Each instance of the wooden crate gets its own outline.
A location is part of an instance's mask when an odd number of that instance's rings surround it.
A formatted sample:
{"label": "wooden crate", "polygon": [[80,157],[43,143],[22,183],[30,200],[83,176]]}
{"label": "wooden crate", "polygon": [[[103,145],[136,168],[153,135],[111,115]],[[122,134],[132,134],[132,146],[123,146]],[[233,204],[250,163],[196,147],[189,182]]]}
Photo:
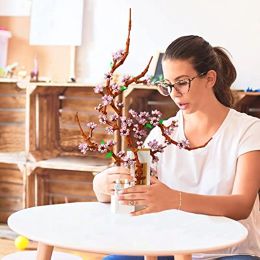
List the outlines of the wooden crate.
{"label": "wooden crate", "polygon": [[18,88],[15,82],[2,82],[1,80],[0,85],[0,153],[17,152],[23,152],[25,149],[25,107],[26,99],[25,90]]}
{"label": "wooden crate", "polygon": [[25,118],[26,96],[25,91],[17,87],[16,81],[8,80],[0,80],[0,222],[5,222],[10,214],[24,207],[25,205],[25,189],[24,183],[26,155],[25,154]]}
{"label": "wooden crate", "polygon": [[[100,103],[101,99],[99,95],[94,94],[92,86],[70,84],[58,85],[39,84],[29,87],[28,96],[29,103],[28,108],[29,133],[27,137],[27,150],[32,161],[37,161],[51,158],[59,156],[83,156],[79,151],[78,146],[82,139],[78,125],[75,118],[77,112],[84,128],[89,121],[98,122],[98,116],[99,114],[94,108]],[[99,128],[95,130],[95,137],[98,142],[104,139],[108,138],[104,130]],[[104,155],[97,153],[90,153],[89,156],[99,158],[104,158]]]}
{"label": "wooden crate", "polygon": [[233,91],[235,98],[235,109],[241,112],[246,113],[253,116],[260,118],[260,93],[258,92],[249,92]]}
{"label": "wooden crate", "polygon": [[41,205],[63,203],[82,201],[96,201],[96,197],[93,191],[93,187],[92,183],[94,176],[91,172],[72,171],[66,170],[61,170],[47,169],[37,168],[37,191],[36,198],[37,200],[36,205]]}
{"label": "wooden crate", "polygon": [[0,163],[0,222],[6,223],[8,217],[14,212],[21,209],[25,207],[25,195],[24,176],[20,169],[14,164]]}
{"label": "wooden crate", "polygon": [[[51,199],[52,195],[49,194],[47,199],[45,190],[49,183],[53,184],[55,178],[59,179],[68,170],[72,177],[74,172],[82,172],[76,176],[86,175],[85,178],[92,174],[103,170],[111,163],[111,159],[106,159],[104,154],[96,153],[90,153],[86,156],[79,151],[78,146],[83,139],[82,138],[79,127],[75,119],[76,112],[78,114],[83,128],[89,121],[98,122],[98,112],[94,109],[101,101],[101,96],[94,94],[93,87],[82,84],[55,84],[38,83],[26,85],[27,93],[26,119],[28,132],[26,132],[26,151],[28,155],[26,187],[27,198],[26,202],[28,207],[40,204],[44,204],[52,200],[52,203],[56,203],[57,199]],[[95,137],[98,142],[102,140],[113,139],[113,135],[108,137],[103,129],[98,129],[95,132]],[[58,181],[54,187],[59,190],[58,185],[62,189],[63,182]],[[93,201],[93,191],[89,199]],[[44,184],[39,186],[40,182]],[[86,199],[88,197],[81,195]]]}

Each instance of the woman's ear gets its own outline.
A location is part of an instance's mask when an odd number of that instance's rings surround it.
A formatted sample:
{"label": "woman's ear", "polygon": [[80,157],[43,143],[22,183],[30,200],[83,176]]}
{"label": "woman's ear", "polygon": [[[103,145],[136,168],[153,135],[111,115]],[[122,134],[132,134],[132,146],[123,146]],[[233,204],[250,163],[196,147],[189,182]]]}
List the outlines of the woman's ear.
{"label": "woman's ear", "polygon": [[215,70],[209,70],[205,76],[207,80],[207,87],[213,88],[216,82],[217,78],[217,74]]}

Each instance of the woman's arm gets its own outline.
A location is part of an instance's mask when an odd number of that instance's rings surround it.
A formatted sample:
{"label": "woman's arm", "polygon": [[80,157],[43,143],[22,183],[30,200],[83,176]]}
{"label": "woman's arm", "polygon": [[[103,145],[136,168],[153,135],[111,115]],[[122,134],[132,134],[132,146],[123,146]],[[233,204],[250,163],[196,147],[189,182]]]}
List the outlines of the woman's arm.
{"label": "woman's arm", "polygon": [[110,202],[111,198],[110,198],[112,193],[114,192],[114,188],[115,182],[118,179],[126,180],[124,179],[132,180],[132,178],[128,169],[124,167],[111,167],[101,172],[94,177],[93,184],[93,189],[99,202]]}
{"label": "woman's arm", "polygon": [[252,151],[254,152],[249,152],[240,156],[238,160],[235,180],[233,188],[232,195],[226,196],[204,196],[192,194],[183,194],[183,209],[191,212],[202,213],[213,215],[220,215],[232,218],[237,220],[244,219],[248,217],[251,211],[255,201],[257,195],[260,188],[260,151]]}
{"label": "woman's arm", "polygon": [[225,195],[221,196],[217,195],[201,195],[181,192],[171,189],[159,181],[154,179],[153,180],[154,183],[150,186],[136,186],[123,191],[119,198],[122,200],[122,203],[127,204],[131,201],[135,201],[137,205],[146,205],[145,209],[133,213],[133,215],[138,215],[160,211],[168,209],[177,209],[179,208],[185,211],[203,214],[224,216],[238,220],[247,218],[251,211],[260,187],[260,151],[254,151],[241,155],[238,160],[235,182],[232,193],[231,195]]}

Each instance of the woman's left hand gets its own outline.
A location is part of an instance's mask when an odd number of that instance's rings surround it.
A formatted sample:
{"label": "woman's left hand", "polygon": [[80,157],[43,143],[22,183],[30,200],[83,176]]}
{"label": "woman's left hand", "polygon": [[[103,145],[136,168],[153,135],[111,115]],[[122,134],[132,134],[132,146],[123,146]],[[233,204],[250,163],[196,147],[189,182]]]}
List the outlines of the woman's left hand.
{"label": "woman's left hand", "polygon": [[178,208],[179,202],[178,191],[171,189],[157,179],[153,175],[151,178],[151,185],[137,185],[133,187],[125,189],[120,192],[119,199],[121,204],[128,205],[140,205],[145,207],[140,210],[130,213],[135,216],[150,213],[157,212],[169,209],[173,209]]}

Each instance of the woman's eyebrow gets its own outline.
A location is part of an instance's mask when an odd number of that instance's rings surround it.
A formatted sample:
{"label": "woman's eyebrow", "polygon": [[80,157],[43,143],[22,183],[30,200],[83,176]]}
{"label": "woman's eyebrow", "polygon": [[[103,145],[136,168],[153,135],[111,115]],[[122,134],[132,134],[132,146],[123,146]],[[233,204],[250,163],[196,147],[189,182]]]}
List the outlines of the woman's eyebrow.
{"label": "woman's eyebrow", "polygon": [[182,78],[183,77],[189,77],[189,75],[181,75],[177,77],[174,79],[175,82]]}
{"label": "woman's eyebrow", "polygon": [[166,78],[163,79],[168,81],[172,84],[173,84],[179,80],[184,77],[188,77],[187,78],[190,76],[186,75],[181,75],[177,77],[176,77],[173,83],[168,79]]}

